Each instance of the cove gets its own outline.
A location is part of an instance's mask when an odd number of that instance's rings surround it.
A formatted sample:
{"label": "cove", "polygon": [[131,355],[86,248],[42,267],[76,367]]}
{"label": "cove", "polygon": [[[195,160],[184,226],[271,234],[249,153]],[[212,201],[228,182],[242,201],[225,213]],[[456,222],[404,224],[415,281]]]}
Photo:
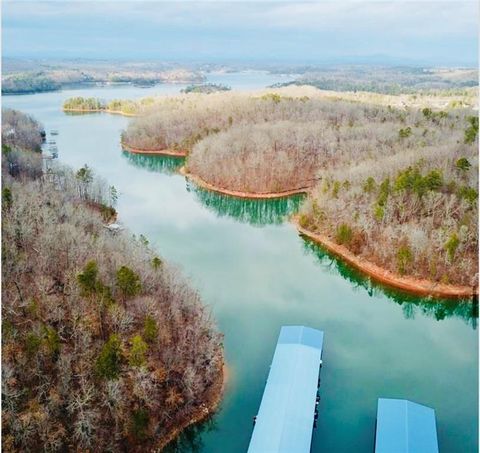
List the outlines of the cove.
{"label": "cove", "polygon": [[[252,432],[252,417],[257,413],[280,326],[284,324],[303,324],[325,330],[325,345],[318,427],[314,433],[312,452],[371,452],[373,448],[376,402],[378,397],[408,398],[436,408],[440,450],[450,452],[473,452],[478,449],[477,314],[472,304],[416,298],[374,284],[299,235],[286,218],[297,209],[295,198],[278,203],[249,200],[245,203],[202,191],[176,173],[178,162],[161,156],[124,156],[119,141],[121,132],[129,118],[111,115],[66,115],[60,110],[64,100],[73,96],[101,97],[109,99],[142,97],[154,93],[178,93],[180,85],[162,86],[145,89],[131,87],[93,88],[29,95],[3,97],[4,106],[16,108],[36,116],[48,130],[57,129],[60,134],[56,138],[60,161],[77,168],[87,164],[119,190],[119,220],[136,235],[144,234],[161,255],[177,264],[190,279],[212,311],[223,333],[229,377],[220,410],[212,419],[188,430],[170,447],[170,451],[245,452]],[[267,85],[263,76],[257,82],[258,89]],[[242,75],[225,75],[240,80]],[[227,80],[222,82],[238,88]]]}

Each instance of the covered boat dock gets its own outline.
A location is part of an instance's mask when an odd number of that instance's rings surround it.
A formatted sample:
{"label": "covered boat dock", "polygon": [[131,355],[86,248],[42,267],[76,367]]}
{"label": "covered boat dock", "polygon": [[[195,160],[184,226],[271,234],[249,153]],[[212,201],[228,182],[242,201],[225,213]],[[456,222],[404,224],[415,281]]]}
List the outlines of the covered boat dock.
{"label": "covered boat dock", "polygon": [[317,414],[316,409],[319,400],[317,396],[320,367],[322,363],[323,332],[312,328],[301,326],[283,326],[280,333],[251,439],[248,453],[309,453],[311,448],[312,432]]}
{"label": "covered boat dock", "polygon": [[438,453],[438,445],[435,414],[434,409],[407,400],[397,399],[388,399],[378,398],[376,431],[375,444],[375,453]]}

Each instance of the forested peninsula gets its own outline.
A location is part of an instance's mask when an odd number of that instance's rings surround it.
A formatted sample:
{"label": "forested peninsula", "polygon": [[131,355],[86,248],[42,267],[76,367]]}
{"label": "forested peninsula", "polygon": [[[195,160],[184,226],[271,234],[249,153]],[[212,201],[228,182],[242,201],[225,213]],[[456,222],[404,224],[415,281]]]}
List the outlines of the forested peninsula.
{"label": "forested peninsula", "polygon": [[222,339],[208,310],[178,271],[150,249],[143,237],[136,238],[126,231],[112,231],[107,225],[115,216],[116,191],[99,178],[86,166],[76,171],[60,165],[44,168],[39,147],[42,143],[41,126],[32,118],[15,111],[4,110],[2,128],[2,380],[2,448],[4,452],[44,451],[151,451],[162,448],[185,427],[204,418],[214,410],[220,399],[223,383],[223,354]]}
{"label": "forested peninsula", "polygon": [[[122,142],[131,148],[185,150],[187,156],[184,173],[206,188],[232,195],[256,198],[302,192],[308,193],[297,220],[299,226],[317,238],[324,237],[350,252],[366,265],[374,265],[392,274],[395,280],[408,278],[430,282],[423,294],[452,297],[464,297],[476,292],[478,273],[476,254],[478,242],[478,155],[478,115],[474,109],[476,92],[468,88],[456,94],[443,91],[394,96],[375,93],[331,93],[308,87],[292,87],[253,93],[220,93],[188,95],[155,99],[139,118],[132,120],[122,136]],[[454,291],[439,291],[440,286],[448,288]]]}

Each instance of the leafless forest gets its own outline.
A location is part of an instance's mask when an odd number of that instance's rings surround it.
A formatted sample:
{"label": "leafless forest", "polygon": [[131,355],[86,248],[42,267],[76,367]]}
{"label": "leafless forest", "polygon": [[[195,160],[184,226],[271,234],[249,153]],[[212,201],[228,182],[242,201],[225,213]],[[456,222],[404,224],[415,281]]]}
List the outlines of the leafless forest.
{"label": "leafless forest", "polygon": [[[106,213],[99,206],[110,206],[115,203],[116,192],[85,167],[77,171],[59,166],[48,172],[42,172],[41,156],[26,145],[21,134],[17,143],[15,133],[9,135],[9,144],[3,146],[2,183],[2,383],[2,446],[4,451],[124,451],[151,451],[174,429],[208,404],[214,384],[221,380],[222,340],[207,310],[179,273],[148,248],[145,238],[132,238],[128,232],[113,233],[105,227]],[[15,131],[32,127],[37,132],[40,128],[33,120],[17,112],[6,112],[3,119],[15,117]]]}
{"label": "leafless forest", "polygon": [[447,283],[474,285],[478,279],[476,256],[478,237],[477,231],[478,115],[471,107],[474,92],[469,91],[455,95],[439,92],[410,97],[347,93],[343,96],[333,96],[312,88],[300,87],[247,94],[230,93],[182,96],[155,101],[142,116],[132,121],[122,137],[132,147],[159,149],[167,148],[188,150],[187,170],[219,188],[248,192],[278,192],[307,187],[311,192],[301,214],[302,225],[330,236],[356,253],[395,272]]}

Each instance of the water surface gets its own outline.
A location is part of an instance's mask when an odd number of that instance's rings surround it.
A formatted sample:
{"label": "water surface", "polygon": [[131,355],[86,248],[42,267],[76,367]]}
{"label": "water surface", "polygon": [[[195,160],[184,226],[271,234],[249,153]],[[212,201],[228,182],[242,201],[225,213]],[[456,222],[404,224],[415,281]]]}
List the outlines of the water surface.
{"label": "water surface", "polygon": [[[187,432],[177,443],[176,451],[225,452],[245,452],[252,432],[252,418],[257,412],[280,327],[284,324],[303,324],[326,331],[319,422],[313,438],[312,452],[372,452],[377,397],[405,398],[435,407],[441,452],[475,452],[478,448],[477,428],[478,414],[476,314],[471,304],[442,303],[406,296],[373,284],[298,235],[294,227],[284,221],[284,217],[295,210],[301,200],[297,198],[267,202],[241,201],[199,190],[174,171],[181,162],[174,159],[125,155],[120,148],[120,133],[127,123],[127,118],[105,114],[71,116],[63,114],[60,108],[64,99],[73,96],[98,96],[106,99],[144,96],[159,93],[177,93],[181,85],[161,85],[146,89],[124,86],[84,89],[32,95],[3,97],[3,104],[33,114],[49,129],[59,130],[56,140],[61,161],[76,168],[87,164],[119,189],[119,219],[136,234],[144,234],[164,258],[177,263],[211,308],[225,337],[225,352],[231,374],[221,409],[212,420]],[[240,88],[262,87],[283,80],[250,73],[244,76],[236,74],[217,75],[210,80]]]}

